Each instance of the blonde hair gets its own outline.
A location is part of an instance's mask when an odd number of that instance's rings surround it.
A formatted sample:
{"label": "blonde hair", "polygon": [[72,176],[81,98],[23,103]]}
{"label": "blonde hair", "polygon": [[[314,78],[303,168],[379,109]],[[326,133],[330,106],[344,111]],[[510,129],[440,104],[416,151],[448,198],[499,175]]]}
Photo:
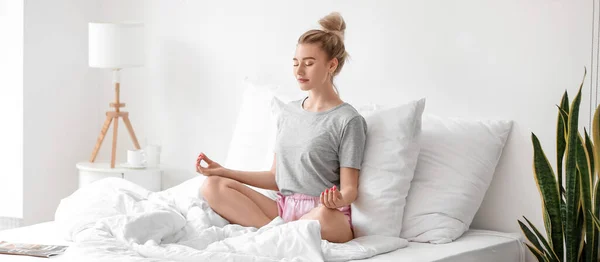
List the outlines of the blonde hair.
{"label": "blonde hair", "polygon": [[[321,30],[317,29],[309,30],[299,37],[298,44],[319,44],[321,48],[327,55],[329,60],[335,58],[338,60],[338,65],[331,77],[331,81],[333,81],[333,77],[339,74],[348,56],[348,54],[345,49],[344,40],[344,32],[346,28],[346,24],[342,16],[337,12],[332,12],[318,21],[322,28]],[[334,84],[335,92],[340,94]]]}

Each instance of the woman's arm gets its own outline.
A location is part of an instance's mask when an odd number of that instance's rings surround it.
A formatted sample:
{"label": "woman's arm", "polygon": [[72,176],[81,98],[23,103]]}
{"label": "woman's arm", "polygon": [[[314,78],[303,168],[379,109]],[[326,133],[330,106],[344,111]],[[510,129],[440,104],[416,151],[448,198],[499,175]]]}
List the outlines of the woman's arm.
{"label": "woman's arm", "polygon": [[366,145],[367,125],[364,117],[358,115],[349,120],[342,131],[338,154],[340,166],[340,190],[335,187],[326,190],[321,195],[322,201],[324,205],[330,208],[336,208],[348,205],[354,202],[357,197],[359,173],[364,154],[364,150]]}
{"label": "woman's arm", "polygon": [[340,191],[343,197],[343,206],[349,205],[356,200],[358,191],[358,184],[359,170],[354,168],[342,167],[340,170],[340,185],[341,189]]}
{"label": "woman's arm", "polygon": [[274,155],[273,163],[270,171],[241,171],[237,170],[225,169],[221,176],[235,180],[245,184],[260,188],[278,191],[279,190],[276,183],[275,176],[276,162]]}
{"label": "woman's arm", "polygon": [[[243,171],[228,169],[223,167],[218,163],[209,158],[202,152],[197,159],[196,167],[196,171],[206,176],[219,176],[228,178],[256,187],[278,191],[279,190],[276,184],[275,175],[276,166],[275,155],[274,156],[272,167],[270,171]],[[206,162],[208,166],[205,167],[201,165],[201,161]]]}
{"label": "woman's arm", "polygon": [[335,186],[322,192],[320,196],[320,203],[329,208],[338,208],[343,207],[349,205],[355,201],[357,197],[359,169],[352,168],[342,167],[340,171],[340,182],[341,190],[338,190]]}

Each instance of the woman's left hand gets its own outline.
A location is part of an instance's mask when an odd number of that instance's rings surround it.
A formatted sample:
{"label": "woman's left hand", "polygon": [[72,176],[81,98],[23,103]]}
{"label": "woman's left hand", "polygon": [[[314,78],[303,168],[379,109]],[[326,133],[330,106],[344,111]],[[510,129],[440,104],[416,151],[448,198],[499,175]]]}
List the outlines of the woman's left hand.
{"label": "woman's left hand", "polygon": [[342,195],[335,185],[331,188],[327,189],[323,192],[321,193],[320,198],[320,202],[326,207],[332,209],[338,208],[342,207],[346,205]]}

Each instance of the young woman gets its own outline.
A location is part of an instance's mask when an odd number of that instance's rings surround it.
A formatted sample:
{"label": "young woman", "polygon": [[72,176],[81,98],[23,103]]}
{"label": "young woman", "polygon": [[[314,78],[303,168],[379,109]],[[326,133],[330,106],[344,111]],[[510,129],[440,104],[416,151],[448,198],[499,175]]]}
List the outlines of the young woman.
{"label": "young woman", "polygon": [[[332,80],[341,70],[347,57],[343,41],[345,22],[339,13],[331,13],[319,21],[323,30],[310,30],[300,36],[293,61],[294,75],[301,89],[309,93],[306,98],[291,102],[285,105],[277,124],[278,128],[274,158],[271,170],[260,172],[250,172],[226,169],[202,153],[198,156],[196,170],[207,177],[200,191],[213,210],[232,223],[245,226],[262,227],[279,215],[286,221],[302,219],[312,219],[320,221],[322,238],[332,242],[346,242],[353,239],[350,204],[357,198],[358,178],[364,152],[367,128],[364,118],[349,104],[341,100]],[[276,202],[244,185],[279,191]],[[207,167],[201,166],[201,161],[206,163]]]}

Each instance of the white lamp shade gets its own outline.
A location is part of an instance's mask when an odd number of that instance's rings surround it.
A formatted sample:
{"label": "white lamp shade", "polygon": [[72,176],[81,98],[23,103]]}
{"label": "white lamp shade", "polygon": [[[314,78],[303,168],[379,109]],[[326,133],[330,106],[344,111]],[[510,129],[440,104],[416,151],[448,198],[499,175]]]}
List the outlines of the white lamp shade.
{"label": "white lamp shade", "polygon": [[89,67],[120,69],[122,68],[143,66],[145,57],[144,34],[144,23],[89,23]]}

